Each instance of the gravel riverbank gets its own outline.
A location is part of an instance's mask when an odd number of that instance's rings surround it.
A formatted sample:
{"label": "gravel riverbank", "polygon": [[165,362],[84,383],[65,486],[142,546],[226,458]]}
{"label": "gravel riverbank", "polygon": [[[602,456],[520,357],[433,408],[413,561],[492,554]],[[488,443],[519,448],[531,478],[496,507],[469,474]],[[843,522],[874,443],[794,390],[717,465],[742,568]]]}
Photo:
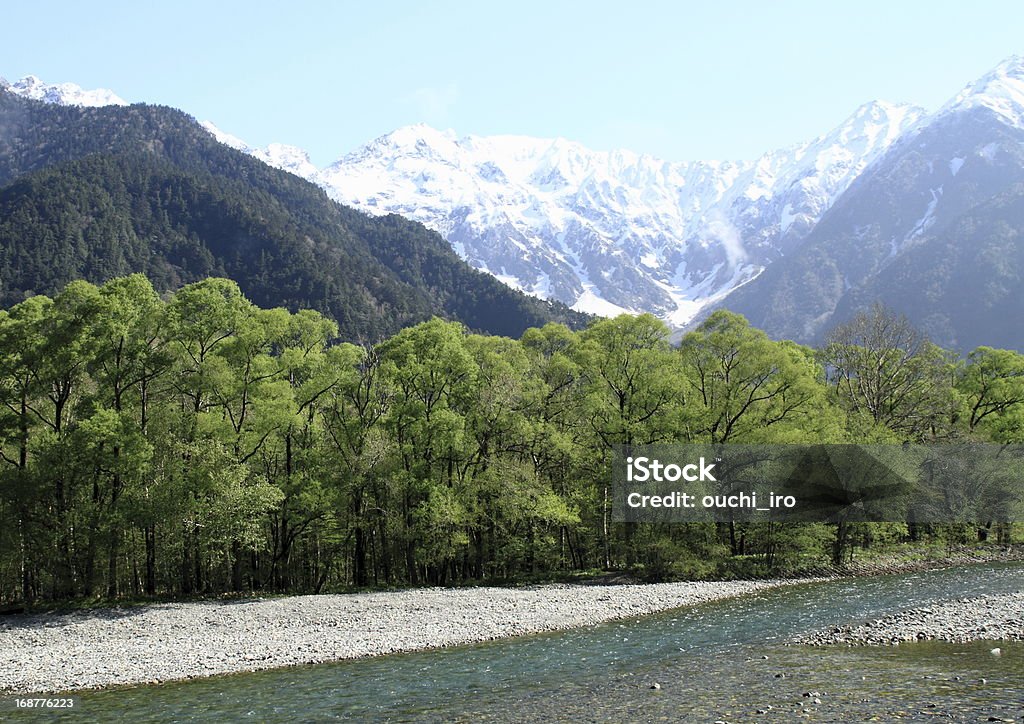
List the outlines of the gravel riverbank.
{"label": "gravel riverbank", "polygon": [[212,602],[172,603],[74,612],[8,616],[0,621],[0,692],[39,693],[183,679],[464,644],[538,632],[579,627],[755,592],[793,581],[741,581],[733,582],[693,582],[640,585],[548,585],[523,588],[420,589],[403,591]]}
{"label": "gravel riverbank", "polygon": [[1024,590],[1010,594],[964,598],[906,610],[859,625],[835,627],[800,638],[796,643],[815,645],[896,645],[902,642],[924,640],[941,640],[959,643],[980,640],[1004,641],[1009,640],[1024,640]]}

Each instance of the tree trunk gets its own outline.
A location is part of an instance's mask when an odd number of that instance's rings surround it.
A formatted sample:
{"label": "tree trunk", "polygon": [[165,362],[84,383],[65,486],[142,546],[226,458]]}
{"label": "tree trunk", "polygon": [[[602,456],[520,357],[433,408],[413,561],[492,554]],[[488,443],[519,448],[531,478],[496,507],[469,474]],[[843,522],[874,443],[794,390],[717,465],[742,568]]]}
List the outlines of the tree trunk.
{"label": "tree trunk", "polygon": [[144,531],[145,545],[145,593],[151,596],[156,594],[156,573],[155,569],[156,561],[155,530],[155,525],[150,525],[145,527]]}
{"label": "tree trunk", "polygon": [[181,587],[181,592],[186,595],[191,594],[194,590],[191,572],[193,568],[191,558],[191,536],[187,528],[183,530],[182,537]]}
{"label": "tree trunk", "polygon": [[237,540],[232,542],[232,590],[237,593],[242,591],[243,585],[242,552],[240,543]]}
{"label": "tree trunk", "polygon": [[108,569],[107,596],[110,598],[115,598],[119,595],[118,574],[118,558],[120,550],[120,534],[115,530],[111,535],[108,554]]}

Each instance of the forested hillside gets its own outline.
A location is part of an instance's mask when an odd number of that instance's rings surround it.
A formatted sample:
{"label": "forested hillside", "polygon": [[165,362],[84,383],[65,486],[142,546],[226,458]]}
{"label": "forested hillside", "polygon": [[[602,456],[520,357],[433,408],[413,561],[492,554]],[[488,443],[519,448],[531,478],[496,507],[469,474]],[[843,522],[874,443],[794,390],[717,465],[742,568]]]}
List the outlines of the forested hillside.
{"label": "forested hillside", "polygon": [[135,272],[145,273],[162,292],[214,275],[233,278],[250,298],[261,305],[316,309],[337,321],[346,340],[373,341],[433,315],[456,319],[475,330],[517,336],[528,327],[555,320],[579,327],[586,318],[563,307],[523,295],[463,263],[440,236],[400,217],[372,218],[332,202],[318,187],[221,144],[182,111],[155,106],[87,108],[56,106],[22,99],[0,90],[0,303],[13,304],[34,293],[53,295],[71,280],[84,279],[98,283]]}
{"label": "forested hillside", "polygon": [[460,324],[434,319],[400,331],[371,348],[336,342],[338,326],[317,312],[257,308],[227,279],[204,279],[162,300],[145,276],[135,275],[97,285],[74,281],[53,298],[36,295],[0,313],[0,601],[154,594],[208,594],[229,591],[322,591],[354,586],[518,579],[573,570],[631,569],[653,578],[767,573],[847,560],[855,549],[921,541],[967,543],[985,526],[993,540],[1008,541],[1020,531],[980,514],[942,526],[789,524],[611,525],[606,491],[612,445],[663,442],[877,442],[974,440],[1024,443],[1024,355],[980,347],[964,362],[927,343],[904,322],[879,308],[836,330],[821,350],[771,340],[738,316],[720,311],[671,349],[667,329],[650,315],[603,320],[578,333],[556,323],[529,330],[518,340],[471,334]]}

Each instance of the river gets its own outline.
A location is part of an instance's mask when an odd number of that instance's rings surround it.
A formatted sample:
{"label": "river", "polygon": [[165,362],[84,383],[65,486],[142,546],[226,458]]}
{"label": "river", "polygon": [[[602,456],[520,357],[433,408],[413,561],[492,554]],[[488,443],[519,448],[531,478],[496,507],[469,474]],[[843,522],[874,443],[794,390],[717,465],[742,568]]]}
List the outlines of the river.
{"label": "river", "polygon": [[[158,685],[78,693],[75,710],[45,715],[59,720],[319,722],[346,721],[786,721],[802,716],[812,721],[979,720],[1024,718],[1024,643],[1000,643],[1001,656],[992,655],[993,643],[954,644],[925,642],[878,648],[786,646],[794,636],[834,624],[853,623],[937,600],[1024,590],[1024,565],[991,564],[917,573],[800,584],[733,599],[587,628],[454,648]],[[0,718],[40,721],[40,713],[7,708]]]}

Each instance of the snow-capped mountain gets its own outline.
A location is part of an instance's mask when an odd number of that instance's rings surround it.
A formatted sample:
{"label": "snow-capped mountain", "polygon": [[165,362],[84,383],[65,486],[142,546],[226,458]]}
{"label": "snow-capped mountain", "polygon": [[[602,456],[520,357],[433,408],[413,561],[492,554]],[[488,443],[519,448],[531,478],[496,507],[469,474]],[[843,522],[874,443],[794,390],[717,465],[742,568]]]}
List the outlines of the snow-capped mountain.
{"label": "snow-capped mountain", "polygon": [[401,128],[349,154],[314,177],[335,199],[374,214],[400,213],[440,232],[469,263],[537,296],[557,299],[584,311],[607,315],[625,311],[651,311],[679,326],[701,309],[756,276],[767,265],[797,243],[864,168],[925,115],[922,109],[875,102],[863,106],[835,130],[808,143],[768,153],[750,162],[671,162],[626,151],[597,152],[563,139],[550,140],[513,136],[463,138],[422,125]]}
{"label": "snow-capped mountain", "polygon": [[[987,130],[958,152],[955,136],[943,141],[942,127],[962,129],[961,119],[979,113],[1010,129],[1024,129],[1024,59],[1009,58],[931,114],[919,108],[876,101],[863,105],[833,130],[805,144],[770,152],[750,161],[667,161],[627,151],[595,151],[563,138],[543,139],[520,136],[461,136],[424,125],[409,126],[377,138],[325,168],[318,169],[301,148],[279,144],[257,149],[207,123],[202,124],[223,143],[319,184],[336,200],[375,215],[398,213],[438,231],[468,263],[536,296],[562,301],[580,310],[609,316],[622,311],[651,311],[678,327],[727,297],[743,300],[747,311],[766,305],[755,292],[768,284],[761,272],[780,260],[791,261],[802,253],[808,238],[826,246],[835,241],[820,227],[824,219],[890,157],[907,159],[917,139],[944,147],[927,165],[929,175],[944,167],[952,178],[979,159],[1000,153],[998,142],[975,143]],[[941,179],[915,178],[922,185],[891,220],[878,221],[894,205],[883,195],[860,207],[860,218],[850,220],[851,243],[885,231],[886,264],[913,247],[975,195],[949,194]],[[104,94],[120,102],[110,91],[82,91],[73,85],[47,86],[31,76],[15,92],[57,102],[85,102],[61,99],[88,98],[100,106]],[[807,320],[791,334],[820,327],[832,312],[814,307],[799,311]],[[840,270],[837,295],[847,292],[856,275]],[[867,257],[853,249],[849,264],[855,267]],[[893,177],[878,186],[908,184],[907,179]],[[787,297],[777,295],[772,303],[777,308]]]}
{"label": "snow-capped mountain", "polygon": [[823,216],[798,247],[749,284],[731,294],[722,305],[741,313],[772,336],[819,343],[831,328],[879,300],[905,315],[937,344],[966,352],[980,344],[1020,349],[1024,341],[1024,107],[1024,58],[1014,57],[970,85],[890,147]]}
{"label": "snow-capped mountain", "polygon": [[109,90],[103,89],[85,90],[73,83],[48,84],[33,75],[28,75],[10,85],[0,77],[0,86],[17,95],[35,100],[61,105],[72,105],[92,107],[98,107],[112,105],[128,105],[127,102]]}
{"label": "snow-capped mountain", "polygon": [[1024,129],[1024,56],[1014,56],[1004,61],[991,71],[976,81],[969,84],[934,115],[938,118],[954,113],[979,108],[987,109],[1011,126]]}

